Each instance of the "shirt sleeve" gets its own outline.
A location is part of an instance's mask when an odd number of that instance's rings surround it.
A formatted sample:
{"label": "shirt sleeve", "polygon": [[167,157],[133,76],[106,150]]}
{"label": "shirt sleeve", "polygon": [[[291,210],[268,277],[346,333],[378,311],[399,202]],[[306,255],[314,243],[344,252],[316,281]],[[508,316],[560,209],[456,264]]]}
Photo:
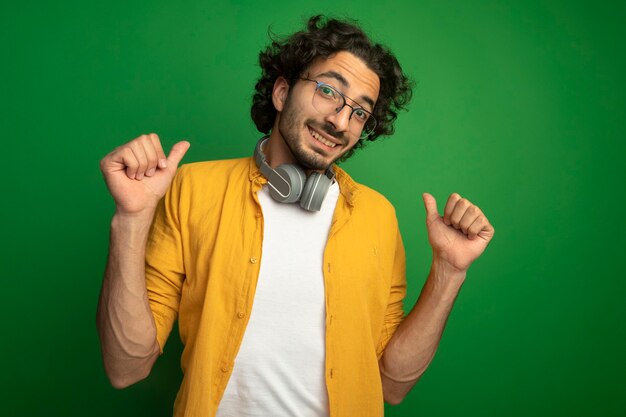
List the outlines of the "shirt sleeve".
{"label": "shirt sleeve", "polygon": [[155,321],[158,342],[162,353],[167,339],[177,318],[179,307],[181,291],[185,276],[182,241],[179,220],[179,181],[180,175],[177,175],[165,196],[158,204],[146,247],[146,263],[145,267],[146,283],[149,304]]}
{"label": "shirt sleeve", "polygon": [[405,317],[403,306],[403,302],[406,295],[406,264],[405,251],[399,229],[396,229],[397,238],[396,239],[396,248],[393,262],[391,283],[388,303],[385,315],[384,324],[377,348],[377,356],[379,360],[382,357],[384,350],[398,327]]}

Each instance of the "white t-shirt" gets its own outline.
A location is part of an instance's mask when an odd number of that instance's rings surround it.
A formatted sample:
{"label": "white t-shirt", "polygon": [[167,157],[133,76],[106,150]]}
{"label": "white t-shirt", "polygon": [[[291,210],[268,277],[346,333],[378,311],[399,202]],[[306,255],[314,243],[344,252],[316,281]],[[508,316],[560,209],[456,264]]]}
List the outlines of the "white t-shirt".
{"label": "white t-shirt", "polygon": [[266,185],[258,194],[264,217],[264,233],[259,277],[251,314],[233,370],[217,412],[217,417],[325,417],[329,416],[325,374],[325,303],[323,269],[323,255],[339,192],[336,181],[331,186],[319,212],[309,212],[294,204],[279,203],[271,199]]}

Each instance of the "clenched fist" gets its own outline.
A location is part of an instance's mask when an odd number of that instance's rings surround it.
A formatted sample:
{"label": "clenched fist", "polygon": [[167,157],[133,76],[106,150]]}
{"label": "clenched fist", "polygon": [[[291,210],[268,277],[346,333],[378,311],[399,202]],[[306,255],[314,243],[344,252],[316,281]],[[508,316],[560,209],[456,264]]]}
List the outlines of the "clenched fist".
{"label": "clenched fist", "polygon": [[190,146],[189,142],[183,141],[176,143],[166,158],[158,136],[152,133],[147,135],[142,135],[127,143],[115,149],[101,160],[100,167],[109,190],[115,201],[117,213],[124,215],[140,214],[146,210],[153,210],[164,195],[169,187],[176,172],[178,165]]}
{"label": "clenched fist", "polygon": [[493,237],[495,230],[480,208],[456,193],[451,194],[446,204],[443,217],[439,215],[435,198],[430,194],[424,193],[423,198],[426,210],[426,220],[429,242],[433,251],[433,257],[445,262],[455,269],[461,271],[466,271],[469,267],[483,252]]}

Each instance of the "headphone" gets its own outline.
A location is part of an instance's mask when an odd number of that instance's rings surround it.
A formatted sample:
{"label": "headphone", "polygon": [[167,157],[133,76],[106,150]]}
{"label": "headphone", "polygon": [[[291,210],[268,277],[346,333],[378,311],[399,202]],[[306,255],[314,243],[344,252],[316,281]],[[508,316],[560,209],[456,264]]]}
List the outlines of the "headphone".
{"label": "headphone", "polygon": [[258,142],[255,148],[254,157],[256,164],[263,175],[267,178],[271,197],[275,200],[282,203],[294,203],[299,201],[300,206],[308,211],[319,211],[323,201],[335,177],[335,175],[330,165],[323,174],[316,172],[312,172],[307,178],[302,168],[296,165],[290,164],[283,164],[274,169],[266,162],[265,156],[262,151],[262,147],[269,137],[264,135]]}

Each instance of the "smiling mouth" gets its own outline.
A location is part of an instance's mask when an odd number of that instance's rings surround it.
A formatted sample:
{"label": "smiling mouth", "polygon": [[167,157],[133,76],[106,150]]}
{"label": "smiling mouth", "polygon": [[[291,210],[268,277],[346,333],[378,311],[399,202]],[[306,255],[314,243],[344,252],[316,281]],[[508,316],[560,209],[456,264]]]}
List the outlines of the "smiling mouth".
{"label": "smiling mouth", "polygon": [[311,136],[319,142],[331,148],[334,148],[337,144],[328,140],[315,131],[311,129],[311,128],[307,126],[308,129]]}

